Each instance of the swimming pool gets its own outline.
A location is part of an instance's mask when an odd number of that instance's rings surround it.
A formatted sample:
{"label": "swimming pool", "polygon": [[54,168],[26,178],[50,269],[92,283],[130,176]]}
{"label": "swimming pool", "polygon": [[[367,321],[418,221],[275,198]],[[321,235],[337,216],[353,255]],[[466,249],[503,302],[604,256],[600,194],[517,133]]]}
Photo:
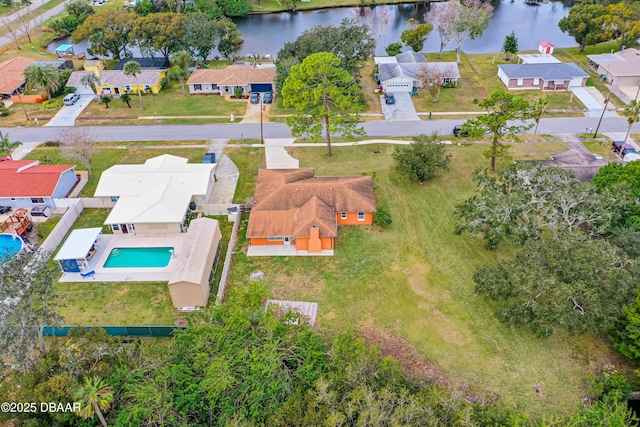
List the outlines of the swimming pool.
{"label": "swimming pool", "polygon": [[152,268],[165,267],[169,264],[174,248],[172,247],[141,247],[137,248],[113,248],[104,264],[104,268]]}
{"label": "swimming pool", "polygon": [[8,260],[14,257],[23,247],[23,240],[19,236],[12,234],[4,233],[0,233],[0,263]]}

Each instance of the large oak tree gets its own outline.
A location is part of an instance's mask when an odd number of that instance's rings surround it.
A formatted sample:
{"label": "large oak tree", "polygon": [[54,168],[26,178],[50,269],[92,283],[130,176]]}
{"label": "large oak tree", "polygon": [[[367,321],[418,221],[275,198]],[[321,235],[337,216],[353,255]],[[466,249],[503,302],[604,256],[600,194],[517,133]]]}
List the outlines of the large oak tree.
{"label": "large oak tree", "polygon": [[92,35],[103,46],[105,50],[112,55],[113,59],[118,61],[128,53],[127,46],[131,42],[130,35],[136,20],[136,15],[125,10],[122,9],[118,10],[103,11],[90,16],[73,32],[72,37],[73,43],[78,43]]}

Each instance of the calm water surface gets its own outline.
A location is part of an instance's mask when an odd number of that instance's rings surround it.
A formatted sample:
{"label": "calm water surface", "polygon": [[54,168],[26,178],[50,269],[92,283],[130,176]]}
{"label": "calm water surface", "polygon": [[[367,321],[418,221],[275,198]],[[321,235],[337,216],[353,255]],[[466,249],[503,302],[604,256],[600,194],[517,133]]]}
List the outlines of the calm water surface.
{"label": "calm water surface", "polygon": [[[561,2],[552,2],[535,6],[526,5],[523,0],[492,1],[494,12],[490,25],[480,39],[464,41],[462,48],[466,53],[478,53],[499,52],[506,35],[514,31],[518,38],[520,50],[536,50],[540,41],[547,40],[559,47],[570,47],[577,46],[573,38],[561,32],[557,25],[560,19],[567,16],[570,6]],[[306,29],[319,25],[339,25],[343,18],[351,18],[357,15],[359,8],[338,8],[326,10],[252,15],[245,18],[234,19],[245,41],[240,54],[268,54],[275,56],[284,44],[294,40]],[[424,22],[424,15],[427,10],[426,4],[376,6],[374,10],[385,10],[390,23],[379,39],[376,50],[377,54],[384,55],[384,47],[393,42],[399,41],[401,32],[407,27],[407,20],[412,17]],[[435,29],[428,37],[423,52],[437,52],[439,48],[439,37]],[[53,51],[61,44],[69,43],[69,37],[51,43],[46,50]],[[86,40],[75,47],[76,52],[86,51],[90,44]],[[453,50],[454,44],[450,43],[445,50]],[[139,51],[133,48],[134,56],[140,56]],[[439,3],[433,3],[432,8],[440,7]]]}

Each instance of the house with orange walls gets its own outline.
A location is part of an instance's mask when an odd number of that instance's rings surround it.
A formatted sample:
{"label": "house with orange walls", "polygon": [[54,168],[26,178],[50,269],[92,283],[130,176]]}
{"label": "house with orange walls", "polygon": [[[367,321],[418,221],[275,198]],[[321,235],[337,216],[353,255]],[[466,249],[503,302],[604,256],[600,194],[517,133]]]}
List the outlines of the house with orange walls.
{"label": "house with orange walls", "polygon": [[297,251],[316,253],[333,250],[338,232],[338,225],[372,225],[376,204],[372,176],[336,177],[324,177],[316,176],[315,169],[306,169],[263,169],[259,170],[247,231],[247,236],[252,247],[274,245],[294,246]]}

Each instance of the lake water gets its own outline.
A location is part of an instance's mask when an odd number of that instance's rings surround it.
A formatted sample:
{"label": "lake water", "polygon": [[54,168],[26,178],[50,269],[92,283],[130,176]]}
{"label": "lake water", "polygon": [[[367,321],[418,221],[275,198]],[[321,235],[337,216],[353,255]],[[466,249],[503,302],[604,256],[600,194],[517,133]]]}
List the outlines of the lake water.
{"label": "lake water", "polygon": [[[572,47],[577,45],[573,38],[561,32],[557,25],[559,21],[568,14],[571,5],[560,2],[551,2],[533,6],[525,4],[523,0],[493,1],[494,11],[491,23],[480,39],[466,40],[462,46],[463,51],[469,53],[477,53],[500,52],[506,34],[514,30],[518,38],[520,50],[536,50],[540,41],[549,41],[559,47]],[[235,20],[245,42],[239,54],[268,54],[275,56],[284,44],[294,40],[306,29],[319,25],[338,24],[345,18],[355,17],[359,8],[337,8],[325,10],[252,15]],[[427,9],[425,4],[396,5],[376,6],[375,10],[385,9],[390,23],[379,39],[376,51],[378,55],[385,55],[384,48],[390,43],[400,41],[400,35],[407,26],[407,20],[412,17],[424,22],[424,15]],[[439,48],[439,37],[435,29],[428,36],[423,52],[437,52]],[[69,37],[51,43],[46,50],[53,51],[61,44],[69,43]],[[76,52],[85,51],[90,44],[86,41],[74,47]],[[455,46],[450,42],[445,50],[452,50]],[[132,49],[134,56],[139,56],[137,49]],[[439,7],[439,3],[432,3],[433,8]]]}

